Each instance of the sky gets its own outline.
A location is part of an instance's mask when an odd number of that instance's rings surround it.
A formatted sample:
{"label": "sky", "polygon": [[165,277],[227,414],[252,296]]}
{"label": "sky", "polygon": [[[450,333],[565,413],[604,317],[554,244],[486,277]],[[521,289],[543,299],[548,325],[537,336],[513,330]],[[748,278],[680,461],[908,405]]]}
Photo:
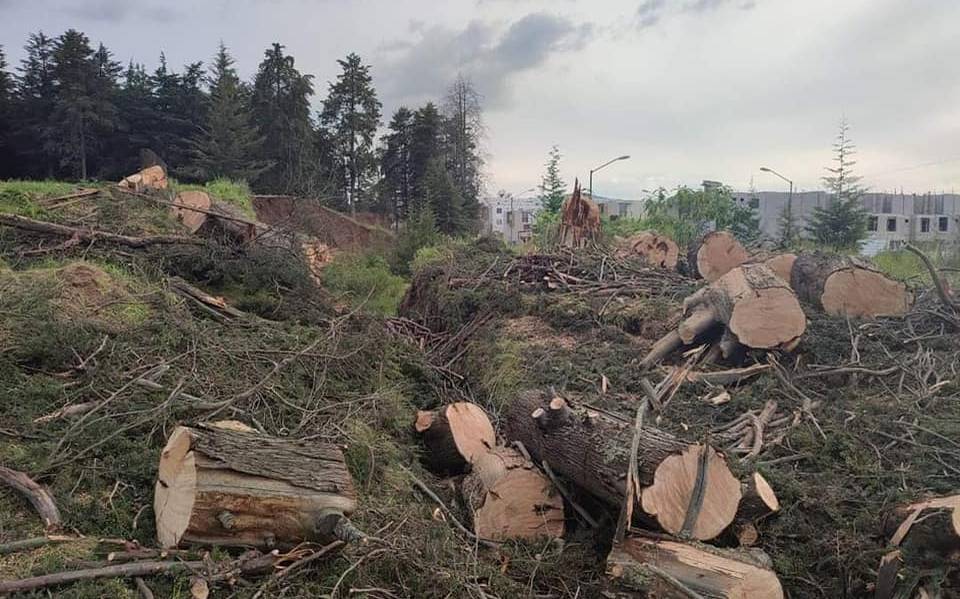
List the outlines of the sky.
{"label": "sky", "polygon": [[13,66],[19,63],[28,33],[40,30],[54,36],[71,27],[108,46],[119,60],[141,62],[152,68],[162,50],[171,66],[211,58],[220,39],[230,47],[243,77],[252,77],[265,49],[275,41],[285,45],[301,71],[315,76],[317,107],[338,70],[337,59],[355,51],[370,65],[387,122],[394,109],[438,99],[459,72],[473,80],[484,100],[487,191],[519,194],[539,183],[550,146],[560,147],[563,178],[587,180],[589,170],[618,155],[631,155],[593,175],[596,194],[635,199],[660,186],[699,185],[703,179],[718,180],[739,190],[786,190],[787,183],[759,169],[765,165],[794,180],[797,190],[819,190],[840,120],[846,118],[858,150],[856,171],[872,191],[960,191],[960,37],[960,2],[949,0],[387,0],[0,0],[0,40]]}

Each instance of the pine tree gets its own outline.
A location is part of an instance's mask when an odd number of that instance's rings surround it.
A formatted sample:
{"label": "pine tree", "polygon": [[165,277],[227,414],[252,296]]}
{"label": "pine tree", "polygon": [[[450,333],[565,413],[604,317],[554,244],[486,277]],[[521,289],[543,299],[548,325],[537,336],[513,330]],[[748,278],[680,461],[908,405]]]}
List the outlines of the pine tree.
{"label": "pine tree", "polygon": [[394,114],[388,126],[389,133],[384,137],[384,146],[381,153],[381,163],[383,204],[391,211],[395,224],[406,218],[410,205],[413,192],[413,178],[411,156],[411,151],[413,140],[413,125],[414,113],[406,107],[400,107]]}
{"label": "pine tree", "polygon": [[0,180],[14,175],[14,152],[12,136],[13,118],[13,104],[14,82],[12,76],[7,70],[7,63],[5,53],[0,45]]}
{"label": "pine tree", "polygon": [[140,169],[140,149],[156,147],[153,136],[158,119],[154,110],[151,78],[142,64],[130,62],[124,73],[117,95],[117,102],[119,117],[117,130],[110,144],[111,164],[115,172],[115,178],[127,175]]}
{"label": "pine tree", "polygon": [[252,124],[249,108],[249,97],[233,66],[234,62],[225,45],[221,42],[209,75],[209,107],[203,120],[202,132],[193,146],[193,163],[190,172],[194,177],[205,180],[221,177],[239,180],[252,181],[272,165],[268,162],[257,159],[262,141]]}
{"label": "pine tree", "polygon": [[415,112],[413,116],[411,137],[410,156],[410,172],[413,183],[413,195],[419,199],[426,195],[425,183],[425,176],[431,161],[442,156],[442,118],[434,103],[428,103]]}
{"label": "pine tree", "polygon": [[368,193],[376,172],[376,158],[374,150],[374,138],[379,125],[381,104],[377,97],[369,71],[371,67],[363,64],[357,54],[351,53],[343,60],[337,61],[342,70],[335,83],[330,84],[328,97],[324,102],[321,118],[321,126],[327,131],[334,148],[334,167],[343,175],[337,178],[340,195],[351,212],[355,212],[357,205],[368,207],[372,199]]}
{"label": "pine tree", "polygon": [[470,224],[464,213],[464,201],[451,175],[446,169],[442,158],[437,157],[430,160],[423,178],[422,187],[424,191],[423,202],[417,209],[427,206],[435,213],[439,230],[445,234],[454,235],[465,232]]}
{"label": "pine tree", "polygon": [[475,220],[479,206],[479,198],[483,183],[482,176],[483,162],[481,143],[485,130],[483,120],[481,97],[470,80],[459,74],[448,89],[442,105],[445,122],[447,150],[447,167],[464,202],[463,209],[465,221],[471,224]]}
{"label": "pine tree", "polygon": [[854,175],[852,168],[856,163],[852,158],[855,153],[855,146],[849,136],[849,125],[845,119],[840,122],[839,132],[833,145],[835,166],[826,168],[829,174],[821,179],[831,196],[829,205],[824,208],[816,207],[807,229],[813,238],[819,242],[837,249],[857,249],[861,241],[866,238],[868,216],[862,206],[861,197],[867,190],[859,184],[861,177]]}
{"label": "pine tree", "polygon": [[266,51],[255,78],[252,100],[253,121],[258,124],[258,134],[263,140],[259,159],[273,164],[255,182],[256,187],[262,191],[294,193],[313,187],[311,179],[317,172],[314,160],[313,129],[310,117],[310,98],[313,94],[312,76],[302,75],[295,67],[295,58],[284,54],[284,46],[276,43]]}
{"label": "pine tree", "polygon": [[555,214],[559,212],[567,195],[566,187],[561,177],[559,166],[561,154],[557,146],[555,144],[549,152],[546,166],[546,170],[543,176],[539,187],[540,191],[540,200],[542,208],[547,212]]}
{"label": "pine tree", "polygon": [[23,166],[19,170],[19,177],[46,178],[54,176],[56,160],[47,149],[43,141],[44,130],[53,111],[55,82],[53,68],[54,40],[41,32],[30,35],[25,46],[26,56],[22,61],[16,91],[15,125],[13,133],[16,152]]}

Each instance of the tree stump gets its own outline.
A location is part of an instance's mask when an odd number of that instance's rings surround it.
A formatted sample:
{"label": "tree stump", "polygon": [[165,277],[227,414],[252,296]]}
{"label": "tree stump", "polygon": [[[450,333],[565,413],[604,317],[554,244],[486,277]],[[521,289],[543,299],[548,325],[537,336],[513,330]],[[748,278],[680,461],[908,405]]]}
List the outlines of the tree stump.
{"label": "tree stump", "polygon": [[607,574],[621,586],[661,599],[687,599],[691,597],[737,599],[783,599],[784,594],[778,578],[771,568],[769,558],[759,550],[744,550],[720,549],[710,546],[651,538],[636,534],[614,545],[607,559]]}
{"label": "tree stump", "polygon": [[419,411],[414,425],[416,432],[420,433],[427,448],[427,452],[424,457],[432,470],[441,473],[461,473],[478,457],[486,453],[496,445],[495,431],[488,417],[480,407],[468,402],[460,402],[446,405],[434,411]]}
{"label": "tree stump", "polygon": [[306,541],[328,542],[336,538],[348,540],[362,536],[346,519],[356,509],[356,494],[340,448],[331,444],[277,438],[215,425],[199,425],[195,427],[178,426],[170,436],[161,454],[154,506],[158,538],[162,547],[170,548],[189,543],[267,548],[293,545]]}
{"label": "tree stump", "polygon": [[650,266],[672,270],[676,270],[679,258],[679,249],[676,243],[670,238],[652,231],[643,231],[623,241],[627,253],[639,256]]}
{"label": "tree stump", "polygon": [[471,472],[464,479],[462,486],[464,496],[473,513],[474,531],[479,538],[500,541],[512,539],[531,539],[541,537],[560,538],[564,531],[564,511],[562,498],[549,480],[530,462],[517,451],[506,447],[496,447],[474,460]]}
{"label": "tree stump", "polygon": [[756,544],[759,539],[759,533],[756,526],[760,520],[779,511],[780,503],[773,489],[768,482],[759,472],[754,472],[742,485],[742,497],[733,526],[732,531],[741,546],[751,546]]}
{"label": "tree stump", "polygon": [[687,256],[689,266],[694,277],[705,279],[708,283],[712,283],[733,269],[745,263],[750,258],[749,254],[731,232],[722,230],[710,232],[705,235],[690,248]]}
{"label": "tree stump", "polygon": [[908,311],[913,301],[913,297],[904,284],[887,277],[867,262],[854,257],[818,252],[798,255],[793,267],[790,283],[800,299],[810,303],[831,315],[858,317],[901,316]]}
{"label": "tree stump", "polygon": [[[207,219],[206,211],[210,210],[212,204],[210,196],[206,192],[200,191],[191,190],[179,192],[174,201],[175,205],[171,207],[171,211],[175,219],[182,223],[191,233],[195,233],[203,226]],[[191,210],[192,207],[204,211]]]}
{"label": "tree stump", "polygon": [[581,248],[601,237],[601,223],[599,207],[593,201],[582,197],[579,182],[575,181],[574,191],[561,207],[559,230],[559,243],[565,247]]}

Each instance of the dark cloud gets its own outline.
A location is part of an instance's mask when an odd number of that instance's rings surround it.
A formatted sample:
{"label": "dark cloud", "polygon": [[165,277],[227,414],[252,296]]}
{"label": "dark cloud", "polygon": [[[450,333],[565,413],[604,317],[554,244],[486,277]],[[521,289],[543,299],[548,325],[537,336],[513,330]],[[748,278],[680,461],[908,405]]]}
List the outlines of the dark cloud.
{"label": "dark cloud", "polygon": [[417,104],[437,97],[460,72],[473,80],[489,106],[503,106],[507,101],[510,76],[541,66],[555,53],[577,50],[588,42],[592,27],[588,24],[577,24],[560,16],[544,13],[533,13],[524,16],[504,28],[483,21],[473,20],[459,31],[438,26],[423,28],[415,32],[421,38],[407,45],[389,42],[380,46],[385,80],[381,82],[387,104]]}

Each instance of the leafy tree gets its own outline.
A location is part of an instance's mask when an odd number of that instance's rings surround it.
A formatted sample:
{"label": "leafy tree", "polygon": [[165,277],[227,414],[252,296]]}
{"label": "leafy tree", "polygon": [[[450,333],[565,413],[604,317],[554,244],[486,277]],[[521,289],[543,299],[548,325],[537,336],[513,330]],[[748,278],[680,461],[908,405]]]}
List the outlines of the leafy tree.
{"label": "leafy tree", "polygon": [[859,184],[861,177],[855,175],[852,169],[856,162],[851,158],[855,153],[855,146],[848,135],[849,125],[845,119],[840,122],[839,132],[833,145],[835,166],[825,168],[830,174],[821,178],[832,198],[827,208],[816,207],[807,229],[813,238],[820,243],[839,249],[857,249],[862,240],[866,238],[868,216],[862,206],[861,197],[867,190]]}
{"label": "leafy tree", "polygon": [[540,200],[543,210],[550,213],[558,213],[567,195],[566,187],[561,177],[559,166],[561,155],[558,148],[555,144],[549,152],[546,166],[546,170],[542,178],[540,186]]}
{"label": "leafy tree", "polygon": [[637,222],[638,229],[652,229],[671,237],[682,247],[687,246],[698,237],[713,229],[728,229],[743,241],[751,241],[759,237],[759,222],[751,209],[737,205],[733,200],[730,189],[724,187],[704,190],[694,190],[681,186],[669,197],[664,189],[659,189],[656,197],[648,201],[645,217]]}
{"label": "leafy tree", "polygon": [[255,186],[262,191],[297,193],[311,186],[311,179],[317,170],[314,161],[313,128],[310,116],[310,98],[313,94],[312,76],[302,74],[296,69],[294,57],[284,54],[284,46],[275,42],[266,52],[255,77],[252,99],[253,120],[257,124],[259,136],[263,139],[259,159],[271,163],[271,167],[256,179]]}
{"label": "leafy tree", "polygon": [[445,123],[447,150],[447,167],[463,200],[463,216],[471,224],[476,218],[479,205],[479,198],[483,184],[482,171],[484,163],[481,148],[481,142],[485,131],[481,99],[471,80],[460,74],[448,89],[442,104],[442,111]]}
{"label": "leafy tree", "polygon": [[392,211],[394,222],[398,223],[406,218],[413,194],[414,184],[411,156],[411,148],[413,143],[414,113],[406,107],[400,107],[394,114],[388,126],[388,132],[385,136],[380,158],[380,167],[382,175],[381,193],[384,206]]}
{"label": "leafy tree", "polygon": [[198,139],[192,145],[192,163],[190,171],[193,176],[202,180],[221,178],[250,181],[255,179],[270,166],[269,162],[257,159],[262,141],[251,121],[249,106],[249,95],[241,82],[233,65],[234,61],[225,45],[221,42],[209,74],[209,104]]}
{"label": "leafy tree", "polygon": [[48,121],[53,111],[55,82],[53,67],[54,40],[41,32],[30,35],[25,46],[26,56],[21,63],[16,92],[17,107],[15,111],[14,142],[21,165],[19,176],[39,178],[52,177],[57,164],[43,142],[43,134]]}
{"label": "leafy tree", "polygon": [[374,140],[380,121],[381,104],[374,89],[369,65],[364,65],[357,54],[351,53],[343,60],[337,60],[342,70],[335,83],[330,83],[328,96],[324,102],[321,117],[321,125],[328,133],[334,149],[334,171],[342,175],[335,178],[337,189],[346,206],[355,213],[357,205],[369,205],[372,199],[368,194],[375,176],[377,163],[374,151]]}

